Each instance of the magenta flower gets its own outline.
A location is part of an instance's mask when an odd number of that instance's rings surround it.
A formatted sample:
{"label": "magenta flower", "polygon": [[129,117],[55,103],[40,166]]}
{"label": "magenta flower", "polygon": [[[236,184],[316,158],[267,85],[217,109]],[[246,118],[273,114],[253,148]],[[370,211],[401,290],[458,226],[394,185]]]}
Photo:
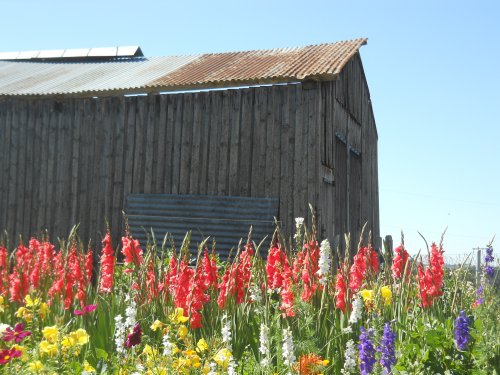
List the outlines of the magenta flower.
{"label": "magenta flower", "polygon": [[21,323],[17,323],[13,330],[10,326],[4,331],[2,339],[7,342],[10,341],[15,341],[15,343],[19,343],[20,342],[26,337],[32,334],[31,333],[30,331],[24,331],[24,325]]}
{"label": "magenta flower", "polygon": [[95,305],[91,304],[86,306],[85,307],[84,305],[83,310],[74,310],[74,314],[77,315],[81,316],[91,312],[97,309],[97,304]]}
{"label": "magenta flower", "polygon": [[7,364],[12,358],[19,357],[22,355],[22,352],[18,350],[16,350],[12,348],[13,349],[5,349],[1,351],[0,352],[0,364],[3,365]]}
{"label": "magenta flower", "polygon": [[128,335],[125,343],[125,347],[128,348],[141,344],[142,330],[139,323],[136,323],[134,327],[132,332]]}

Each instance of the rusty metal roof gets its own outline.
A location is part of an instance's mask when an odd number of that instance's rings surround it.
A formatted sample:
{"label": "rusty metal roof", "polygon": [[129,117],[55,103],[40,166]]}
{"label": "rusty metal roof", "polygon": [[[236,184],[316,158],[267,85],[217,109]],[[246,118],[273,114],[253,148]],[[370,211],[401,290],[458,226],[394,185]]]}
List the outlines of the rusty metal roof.
{"label": "rusty metal roof", "polygon": [[23,61],[0,61],[0,96],[93,96],[170,91],[292,82],[311,80],[334,80],[348,61],[357,53],[360,47],[366,43],[368,39],[354,39],[356,40],[302,47],[252,51],[152,58],[138,57],[122,60],[91,62],[64,60],[64,58],[49,62]]}

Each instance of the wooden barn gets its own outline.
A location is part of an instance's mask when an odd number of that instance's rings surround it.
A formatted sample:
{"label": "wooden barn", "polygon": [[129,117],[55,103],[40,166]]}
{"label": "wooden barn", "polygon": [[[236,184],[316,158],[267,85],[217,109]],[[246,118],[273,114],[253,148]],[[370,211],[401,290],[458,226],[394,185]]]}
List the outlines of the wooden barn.
{"label": "wooden barn", "polygon": [[0,54],[0,226],[12,241],[19,233],[25,238],[46,229],[52,237],[67,236],[72,226],[79,223],[79,236],[98,245],[107,219],[116,238],[123,230],[123,211],[127,212],[133,233],[144,241],[146,231],[153,229],[159,242],[168,230],[178,242],[187,229],[193,229],[193,236],[214,235],[222,252],[236,245],[253,224],[255,241],[272,232],[273,217],[279,220],[287,235],[294,233],[294,217],[309,217],[309,202],[317,212],[319,236],[331,238],[349,231],[356,238],[365,222],[375,238],[379,236],[379,220],[377,154],[377,132],[366,79],[359,52],[366,39],[294,48],[151,58],[145,57],[139,47],[102,48],[83,50],[37,51]]}

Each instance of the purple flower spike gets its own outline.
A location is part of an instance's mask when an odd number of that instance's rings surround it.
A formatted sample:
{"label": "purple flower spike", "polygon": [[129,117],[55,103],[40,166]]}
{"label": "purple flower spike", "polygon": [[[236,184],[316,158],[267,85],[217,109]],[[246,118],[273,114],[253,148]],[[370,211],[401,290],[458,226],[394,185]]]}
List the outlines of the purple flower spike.
{"label": "purple flower spike", "polygon": [[392,374],[391,367],[396,363],[395,352],[395,344],[396,334],[392,331],[390,322],[385,324],[383,334],[381,341],[381,345],[377,349],[381,354],[380,363],[384,369],[385,374]]}
{"label": "purple flower spike", "polygon": [[9,327],[4,331],[3,336],[3,340],[7,342],[9,341],[13,341],[17,343],[21,342],[24,338],[31,335],[31,331],[24,331],[24,325],[21,323],[17,323],[13,329]]}
{"label": "purple flower spike", "polygon": [[139,323],[136,323],[134,327],[132,332],[128,335],[125,343],[125,347],[128,348],[138,345],[141,343],[142,334],[142,330]]}
{"label": "purple flower spike", "polygon": [[361,374],[364,375],[370,374],[372,372],[374,365],[376,361],[375,356],[375,349],[373,343],[371,339],[373,335],[373,330],[365,330],[363,326],[360,329],[361,333],[360,338],[360,342],[358,346],[360,363],[359,365]]}
{"label": "purple flower spike", "polygon": [[456,345],[458,350],[463,351],[467,351],[470,339],[469,328],[469,320],[464,311],[462,310],[459,315],[455,321],[455,339]]}

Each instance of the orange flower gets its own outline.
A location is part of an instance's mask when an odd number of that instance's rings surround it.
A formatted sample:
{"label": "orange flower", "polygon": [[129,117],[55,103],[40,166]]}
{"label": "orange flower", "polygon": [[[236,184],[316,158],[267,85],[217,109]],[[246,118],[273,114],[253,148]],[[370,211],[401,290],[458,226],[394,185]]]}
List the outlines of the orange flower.
{"label": "orange flower", "polygon": [[319,356],[315,354],[305,354],[298,357],[298,363],[294,366],[296,371],[301,375],[318,375],[322,373],[324,369],[324,367],[328,365],[329,361],[328,360],[324,360]]}

